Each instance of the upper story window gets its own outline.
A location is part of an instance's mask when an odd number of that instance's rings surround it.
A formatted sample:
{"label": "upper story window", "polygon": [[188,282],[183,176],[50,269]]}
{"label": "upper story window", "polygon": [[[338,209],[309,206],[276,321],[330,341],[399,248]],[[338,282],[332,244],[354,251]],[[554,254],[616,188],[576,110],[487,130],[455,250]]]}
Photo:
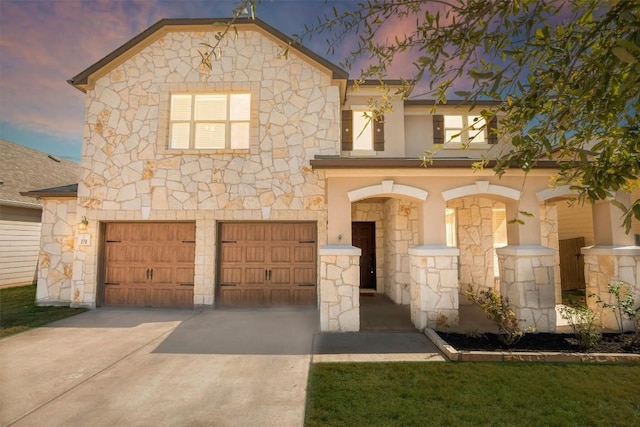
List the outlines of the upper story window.
{"label": "upper story window", "polygon": [[434,144],[444,144],[457,147],[478,145],[493,144],[497,143],[497,136],[492,130],[496,127],[497,123],[495,117],[487,124],[485,118],[481,116],[465,115],[433,115],[434,140]]}
{"label": "upper story window", "polygon": [[342,110],[342,151],[348,151],[364,153],[378,151],[384,151],[384,122],[373,119],[373,113],[369,110],[365,108],[357,108],[355,107],[351,110]]}
{"label": "upper story window", "polygon": [[201,93],[197,94],[171,94],[169,141],[170,149],[248,149],[250,136],[250,93],[235,93],[231,94],[219,93]]}

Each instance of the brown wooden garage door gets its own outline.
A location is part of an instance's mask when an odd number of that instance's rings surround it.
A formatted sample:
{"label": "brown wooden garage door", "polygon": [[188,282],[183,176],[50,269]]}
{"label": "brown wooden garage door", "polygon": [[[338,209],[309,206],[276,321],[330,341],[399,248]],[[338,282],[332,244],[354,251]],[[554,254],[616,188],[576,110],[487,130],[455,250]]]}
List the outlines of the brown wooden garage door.
{"label": "brown wooden garage door", "polygon": [[112,306],[161,307],[193,307],[193,292],[195,249],[195,223],[107,223],[105,230],[105,247],[104,304]]}
{"label": "brown wooden garage door", "polygon": [[274,306],[316,306],[316,223],[260,223],[221,223],[219,230],[218,306],[229,307]]}

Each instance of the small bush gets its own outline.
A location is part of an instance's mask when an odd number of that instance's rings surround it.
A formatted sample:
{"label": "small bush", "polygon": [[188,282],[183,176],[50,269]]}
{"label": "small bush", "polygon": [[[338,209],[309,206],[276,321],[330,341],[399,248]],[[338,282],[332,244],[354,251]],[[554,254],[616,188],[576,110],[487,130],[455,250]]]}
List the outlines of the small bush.
{"label": "small bush", "polygon": [[520,328],[519,321],[516,317],[514,312],[510,307],[508,299],[498,295],[493,289],[481,291],[476,296],[471,287],[465,293],[466,296],[480,307],[489,319],[495,322],[499,330],[499,336],[502,343],[510,347],[519,341],[525,333],[530,331],[530,328],[524,329]]}
{"label": "small bush", "polygon": [[564,306],[559,309],[562,318],[567,320],[574,334],[573,342],[581,347],[583,350],[588,351],[597,347],[602,338],[602,335],[596,326],[597,316],[592,310],[586,307],[574,307]]}
{"label": "small bush", "polygon": [[597,304],[601,305],[603,309],[609,309],[613,311],[620,335],[624,333],[624,322],[625,318],[631,321],[634,333],[633,343],[640,342],[640,305],[635,308],[635,295],[629,290],[629,286],[625,283],[616,281],[607,285],[609,295],[611,296],[612,302],[608,303],[604,302],[598,294],[590,294],[589,297],[595,298]]}

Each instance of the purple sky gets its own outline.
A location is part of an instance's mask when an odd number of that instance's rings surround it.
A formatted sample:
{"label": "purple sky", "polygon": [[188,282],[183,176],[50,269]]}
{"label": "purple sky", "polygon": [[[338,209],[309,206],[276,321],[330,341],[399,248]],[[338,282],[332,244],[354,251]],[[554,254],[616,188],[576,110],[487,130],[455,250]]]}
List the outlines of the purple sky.
{"label": "purple sky", "polygon": [[[214,0],[0,0],[0,138],[79,162],[84,110],[84,95],[65,81],[82,71],[159,20],[164,18],[229,17],[235,2]],[[330,12],[334,4],[339,10],[356,6],[357,1],[343,0],[327,3],[323,0],[265,0],[258,6],[258,17],[288,35],[302,32],[305,23],[312,24],[320,16]],[[338,56],[330,57],[326,52],[325,36],[318,36],[305,45],[338,65],[342,58]]]}

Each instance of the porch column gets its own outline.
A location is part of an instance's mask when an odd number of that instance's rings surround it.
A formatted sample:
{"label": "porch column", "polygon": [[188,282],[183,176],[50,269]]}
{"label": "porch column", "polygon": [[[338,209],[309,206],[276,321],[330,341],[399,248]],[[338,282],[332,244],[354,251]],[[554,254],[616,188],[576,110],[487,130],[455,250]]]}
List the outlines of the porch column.
{"label": "porch column", "polygon": [[[632,234],[626,234],[621,219],[622,211],[609,201],[599,201],[593,204],[593,223],[595,245],[581,250],[584,255],[585,266],[586,294],[598,294],[603,301],[609,303],[613,302],[610,297],[607,285],[614,282],[623,282],[627,287],[629,291],[634,293],[636,297],[636,307],[640,302],[640,247],[634,245],[634,239]],[[617,330],[618,326],[612,310],[604,310],[601,314],[601,320],[604,328]],[[629,207],[630,204],[630,193],[618,192],[615,199]],[[588,307],[597,312],[601,309],[596,303],[596,298],[587,298]],[[623,326],[626,330],[632,330],[632,322],[626,322]]]}
{"label": "porch column", "polygon": [[498,255],[500,270],[500,292],[502,296],[509,299],[510,305],[523,327],[534,327],[537,332],[555,332],[556,324],[554,274],[555,253],[553,249],[540,246],[507,246],[496,250]]}
{"label": "porch column", "polygon": [[[523,224],[517,223],[507,223],[507,240],[509,246],[541,246],[541,225],[539,212],[540,210],[540,203],[537,199],[535,193],[531,192],[523,192],[520,201],[510,201],[505,203],[506,217],[508,221],[518,218],[524,222]],[[519,213],[520,211],[529,213],[533,215],[532,217],[523,215]]]}
{"label": "porch column", "polygon": [[419,218],[418,216],[419,229],[418,237],[421,244],[427,246],[439,246],[446,247],[446,204],[440,192],[433,192],[428,202],[425,201],[419,204]]}
{"label": "porch column", "polygon": [[441,246],[420,246],[409,249],[410,263],[411,320],[417,329],[431,328],[440,330],[449,327],[457,326],[459,321],[458,274],[458,263],[459,249]]}
{"label": "porch column", "polygon": [[332,245],[319,248],[320,262],[320,314],[321,332],[342,332],[359,331],[360,327],[359,294],[360,270],[359,265],[361,253],[361,249],[351,246]]}

